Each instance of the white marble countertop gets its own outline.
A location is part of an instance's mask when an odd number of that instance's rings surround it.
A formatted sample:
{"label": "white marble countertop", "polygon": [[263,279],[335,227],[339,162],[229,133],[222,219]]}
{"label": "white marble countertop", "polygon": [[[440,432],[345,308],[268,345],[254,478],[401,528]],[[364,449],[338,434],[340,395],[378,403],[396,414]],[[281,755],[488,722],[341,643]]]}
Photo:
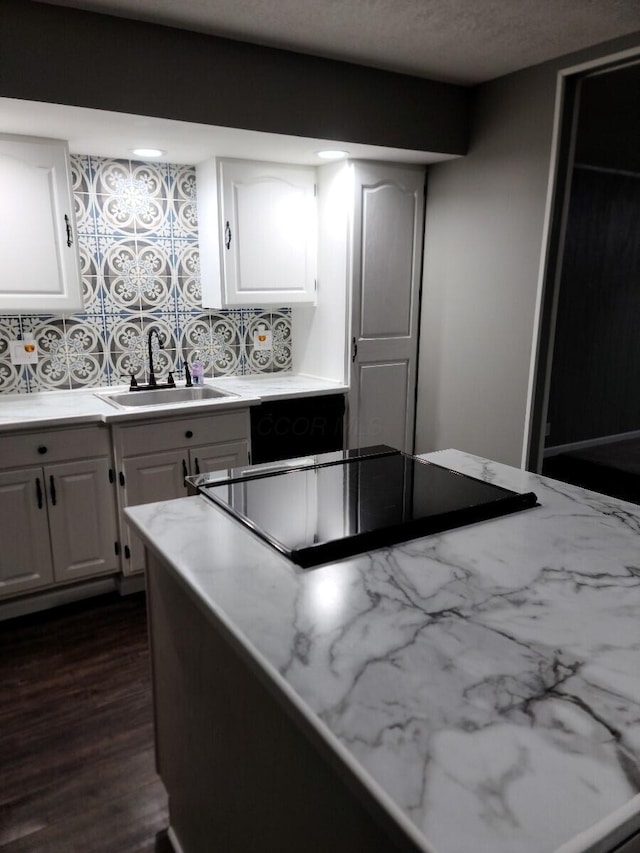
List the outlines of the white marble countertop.
{"label": "white marble countertop", "polygon": [[603,853],[640,826],[640,507],[454,451],[441,451],[425,458],[517,491],[536,491],[540,507],[308,570],[300,570],[204,498],[196,497],[130,508],[126,514],[153,549],[237,639],[278,690],[282,691],[425,852],[434,853]]}
{"label": "white marble countertop", "polygon": [[344,393],[349,389],[344,384],[297,374],[278,374],[265,376],[225,377],[205,381],[206,385],[228,390],[235,397],[141,407],[134,410],[119,409],[95,395],[127,391],[127,386],[21,394],[0,394],[0,433],[27,428],[46,428],[77,424],[100,423],[110,423],[144,419],[156,416],[198,412],[209,413],[242,405],[255,405],[268,400],[340,393]]}

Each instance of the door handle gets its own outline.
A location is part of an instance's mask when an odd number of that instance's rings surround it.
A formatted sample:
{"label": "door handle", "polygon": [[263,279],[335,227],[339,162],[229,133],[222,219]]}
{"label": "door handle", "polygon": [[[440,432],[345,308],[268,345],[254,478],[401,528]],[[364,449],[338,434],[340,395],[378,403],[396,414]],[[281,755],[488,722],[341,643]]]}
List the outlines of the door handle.
{"label": "door handle", "polygon": [[356,338],[355,335],[352,339],[352,362],[355,362],[357,355],[358,347]]}
{"label": "door handle", "polygon": [[[185,459],[182,459],[183,478],[186,478],[188,475],[188,471]],[[186,483],[183,483],[183,484],[185,488],[187,487]]]}
{"label": "door handle", "polygon": [[194,461],[195,465],[195,472],[198,476],[200,474],[200,470],[199,461],[197,457],[196,457]]}
{"label": "door handle", "polygon": [[54,476],[50,474],[50,492],[52,505],[55,506],[56,504],[56,491],[55,487]]}
{"label": "door handle", "polygon": [[43,504],[43,494],[41,485],[40,478],[36,478],[36,484],[37,504],[38,508],[42,510]]}
{"label": "door handle", "polygon": [[225,246],[228,251],[231,245],[231,241],[232,237],[230,223],[231,222],[227,221],[225,227]]}

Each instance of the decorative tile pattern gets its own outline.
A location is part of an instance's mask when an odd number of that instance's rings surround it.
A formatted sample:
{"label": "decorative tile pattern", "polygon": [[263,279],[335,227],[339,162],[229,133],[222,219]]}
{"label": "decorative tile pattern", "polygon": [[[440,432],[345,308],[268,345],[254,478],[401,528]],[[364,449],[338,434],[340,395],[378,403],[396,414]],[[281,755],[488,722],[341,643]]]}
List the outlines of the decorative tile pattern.
{"label": "decorative tile pattern", "polygon": [[[247,369],[243,372],[252,373],[284,371],[291,369],[292,359],[292,331],[290,309],[280,309],[276,311],[263,311],[259,309],[255,309],[245,313],[245,328],[244,341]],[[254,334],[265,330],[271,332],[272,345],[270,349],[257,349],[254,344]]]}
{"label": "decorative tile pattern", "polygon": [[14,340],[18,340],[22,330],[19,317],[13,315],[0,317],[0,392],[24,393],[28,391],[28,381],[24,365],[13,365],[10,360],[9,353],[9,343]]}
{"label": "decorative tile pattern", "polygon": [[[162,335],[162,348],[153,337],[154,363],[158,379],[164,379],[169,369],[182,379],[184,362],[202,361],[206,377],[291,370],[291,309],[232,309],[209,312],[201,308],[196,175],[193,166],[136,162],[72,154],[71,169],[77,222],[84,304],[81,315],[13,315],[0,317],[0,392],[17,393],[123,384],[133,373],[140,382],[148,381],[148,331],[155,326]],[[33,333],[41,355],[36,365],[11,365],[8,343],[26,333]],[[272,346],[268,351],[255,349],[252,336],[260,323],[271,332]]]}
{"label": "decorative tile pattern", "polygon": [[187,360],[191,365],[195,361],[200,361],[203,365],[205,378],[211,378],[222,375],[232,375],[240,373],[241,356],[242,352],[241,317],[216,312],[208,315],[187,319],[182,332],[182,352],[187,353]]}

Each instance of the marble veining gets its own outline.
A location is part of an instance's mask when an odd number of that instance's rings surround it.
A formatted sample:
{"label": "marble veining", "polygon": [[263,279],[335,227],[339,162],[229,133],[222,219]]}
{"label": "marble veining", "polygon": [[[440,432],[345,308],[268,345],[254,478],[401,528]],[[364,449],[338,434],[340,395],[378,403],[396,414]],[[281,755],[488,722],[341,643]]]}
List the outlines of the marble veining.
{"label": "marble veining", "polygon": [[545,853],[597,849],[598,821],[636,812],[627,835],[640,821],[640,507],[454,451],[428,454],[430,460],[518,491],[536,491],[540,507],[305,571],[298,569],[201,497],[148,505],[126,511],[143,535],[210,608],[352,766],[425,849],[437,853]]}

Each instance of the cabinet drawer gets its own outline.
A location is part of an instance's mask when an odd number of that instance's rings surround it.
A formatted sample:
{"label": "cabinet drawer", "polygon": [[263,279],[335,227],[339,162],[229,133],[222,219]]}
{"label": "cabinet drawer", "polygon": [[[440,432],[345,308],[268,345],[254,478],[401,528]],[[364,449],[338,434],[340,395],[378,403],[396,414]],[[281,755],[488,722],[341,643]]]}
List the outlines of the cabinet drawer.
{"label": "cabinet drawer", "polygon": [[29,466],[35,464],[45,465],[54,462],[88,458],[99,456],[110,456],[111,450],[110,433],[108,427],[87,427],[17,433],[0,437],[0,446],[2,450],[3,467],[8,468]]}
{"label": "cabinet drawer", "polygon": [[206,416],[157,421],[133,426],[122,427],[120,431],[119,444],[120,453],[124,456],[152,453],[177,448],[237,440],[247,439],[249,432],[249,419],[248,410],[243,410]]}

